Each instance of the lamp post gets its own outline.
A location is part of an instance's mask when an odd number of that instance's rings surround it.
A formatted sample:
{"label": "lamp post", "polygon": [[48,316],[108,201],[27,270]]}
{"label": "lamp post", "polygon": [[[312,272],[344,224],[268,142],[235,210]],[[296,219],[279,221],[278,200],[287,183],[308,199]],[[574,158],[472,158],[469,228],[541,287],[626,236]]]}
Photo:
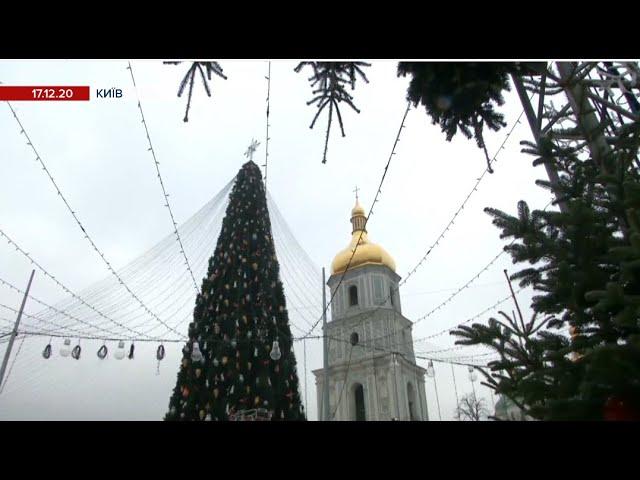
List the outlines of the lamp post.
{"label": "lamp post", "polygon": [[440,407],[439,398],[437,387],[437,383],[435,377],[435,371],[432,360],[429,360],[428,366],[427,369],[427,376],[428,376],[434,380],[434,388],[436,396],[439,418],[440,422],[442,420]]}

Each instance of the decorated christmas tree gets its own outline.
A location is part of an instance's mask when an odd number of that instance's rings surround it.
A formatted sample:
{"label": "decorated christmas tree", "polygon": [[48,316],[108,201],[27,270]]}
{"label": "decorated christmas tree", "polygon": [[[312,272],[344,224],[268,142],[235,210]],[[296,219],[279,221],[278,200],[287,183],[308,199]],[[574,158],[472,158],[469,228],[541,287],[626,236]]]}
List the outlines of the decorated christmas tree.
{"label": "decorated christmas tree", "polygon": [[165,420],[231,420],[242,419],[305,420],[299,393],[296,364],[283,287],[280,278],[260,168],[250,160],[242,167],[237,176],[214,254],[209,261],[208,271],[196,300],[193,322],[189,326],[188,341],[183,349],[183,356]]}

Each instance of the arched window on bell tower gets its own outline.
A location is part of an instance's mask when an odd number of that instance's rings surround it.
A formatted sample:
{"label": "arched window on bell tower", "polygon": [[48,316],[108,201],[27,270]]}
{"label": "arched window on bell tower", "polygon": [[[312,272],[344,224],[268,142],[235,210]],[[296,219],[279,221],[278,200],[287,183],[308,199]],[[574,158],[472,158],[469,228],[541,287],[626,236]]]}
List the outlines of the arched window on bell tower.
{"label": "arched window on bell tower", "polygon": [[366,416],[364,396],[364,390],[362,384],[356,384],[353,391],[354,399],[355,410],[354,415],[354,420],[359,421],[366,421]]}
{"label": "arched window on bell tower", "polygon": [[349,287],[349,304],[350,306],[354,306],[358,305],[358,293],[357,286],[353,285]]}

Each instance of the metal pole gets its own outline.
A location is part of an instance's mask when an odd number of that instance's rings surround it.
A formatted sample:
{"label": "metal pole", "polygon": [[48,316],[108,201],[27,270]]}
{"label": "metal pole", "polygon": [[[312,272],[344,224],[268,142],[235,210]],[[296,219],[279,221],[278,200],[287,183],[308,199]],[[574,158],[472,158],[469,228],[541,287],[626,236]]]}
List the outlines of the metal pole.
{"label": "metal pole", "polygon": [[308,396],[307,389],[307,379],[308,375],[307,371],[306,352],[306,339],[303,340],[304,363],[304,373],[305,377],[304,390],[305,391],[304,398],[304,403],[305,413],[308,419],[308,411],[307,394]]}
{"label": "metal pole", "polygon": [[454,369],[453,362],[451,365],[453,381],[454,385],[454,389],[456,400],[456,406],[459,407],[459,399],[458,395]]}
{"label": "metal pole", "polygon": [[576,121],[586,140],[594,162],[600,167],[601,171],[605,174],[609,172],[608,166],[606,162],[611,150],[603,135],[600,127],[600,123],[595,115],[593,106],[589,102],[585,93],[584,85],[580,82],[576,82],[573,77],[578,66],[576,62],[556,62],[556,66],[559,72],[560,78],[564,83],[563,87],[575,116]]}
{"label": "metal pole", "polygon": [[265,191],[267,187],[268,159],[269,131],[270,98],[270,88],[271,66],[271,60],[268,63],[268,76],[266,77],[268,82],[267,102],[266,117],[266,129],[265,144],[266,142],[265,151],[265,165],[264,163],[265,171],[264,179],[265,187]]}
{"label": "metal pole", "polygon": [[0,369],[0,385],[2,385],[6,369],[14,341],[17,335],[18,329],[23,311],[30,288],[35,272],[33,269],[23,298],[23,299],[10,339],[6,350],[2,365]]}
{"label": "metal pole", "polygon": [[[541,132],[540,127],[541,117],[536,118],[533,108],[522,81],[518,75],[513,74],[512,78],[521,102],[536,144],[540,150],[541,156],[543,152],[541,148],[540,139]],[[544,164],[548,177],[556,198],[561,195],[558,190],[559,177],[555,167],[548,158],[543,157]],[[567,211],[566,203],[559,200],[558,205],[562,213]]]}
{"label": "metal pole", "polygon": [[436,396],[437,404],[438,408],[439,420],[442,421],[440,405],[438,392],[437,388],[437,384],[435,374],[433,378],[434,382],[434,388]]}
{"label": "metal pole", "polygon": [[330,412],[329,397],[328,362],[329,351],[328,348],[328,335],[326,313],[327,308],[326,301],[325,267],[322,268],[322,288],[323,310],[323,368],[324,372],[323,385],[323,398],[321,406],[322,406],[320,418],[325,421],[329,421]]}

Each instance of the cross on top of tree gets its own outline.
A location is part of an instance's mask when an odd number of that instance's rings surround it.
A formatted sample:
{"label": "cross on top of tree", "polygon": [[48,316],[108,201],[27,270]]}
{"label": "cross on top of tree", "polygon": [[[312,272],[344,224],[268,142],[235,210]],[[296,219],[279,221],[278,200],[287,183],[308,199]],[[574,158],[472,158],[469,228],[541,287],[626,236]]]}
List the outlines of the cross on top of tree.
{"label": "cross on top of tree", "polygon": [[252,139],[252,141],[244,155],[249,158],[250,161],[253,161],[253,155],[257,149],[257,148],[260,144],[260,142],[258,142],[254,139]]}

